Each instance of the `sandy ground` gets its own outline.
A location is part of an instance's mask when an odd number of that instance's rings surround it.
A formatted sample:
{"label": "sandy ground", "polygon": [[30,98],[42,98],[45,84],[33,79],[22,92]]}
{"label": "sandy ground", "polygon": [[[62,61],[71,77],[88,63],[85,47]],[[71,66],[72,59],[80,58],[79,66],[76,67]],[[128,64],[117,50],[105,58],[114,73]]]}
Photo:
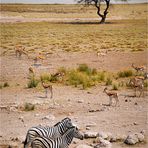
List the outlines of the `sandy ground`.
{"label": "sandy ground", "polygon": [[[1,89],[1,100],[0,104],[1,108],[0,113],[1,121],[0,130],[0,147],[7,148],[9,144],[13,147],[17,147],[21,148],[23,146],[20,142],[24,141],[27,130],[31,127],[37,125],[52,125],[66,117],[70,117],[75,124],[84,132],[86,131],[86,124],[97,124],[91,127],[90,131],[99,131],[110,132],[114,134],[125,135],[135,132],[139,132],[142,130],[147,130],[148,121],[147,120],[147,92],[145,92],[145,96],[140,98],[135,97],[124,98],[125,95],[132,95],[134,90],[118,90],[120,105],[119,107],[111,107],[107,106],[109,99],[103,92],[104,86],[97,86],[84,90],[70,86],[64,86],[60,84],[53,84],[54,97],[53,98],[59,105],[53,106],[52,101],[48,98],[44,98],[44,93],[43,89],[26,89],[28,69],[33,63],[33,61],[29,59],[29,61],[24,55],[21,60],[16,58],[14,55],[7,55],[1,57],[1,81],[7,81],[10,83],[10,87]],[[147,53],[146,51],[140,52],[127,52],[109,51],[106,56],[97,56],[97,54],[93,52],[83,53],[59,53],[58,57],[56,53],[48,56],[41,66],[35,68],[37,73],[47,72],[52,73],[58,68],[63,66],[69,68],[73,68],[78,66],[78,64],[85,63],[92,67],[103,70],[114,72],[125,69],[131,68],[131,63],[134,63],[138,65],[146,65],[146,59]],[[26,112],[19,109],[15,109],[14,106],[22,106],[25,102],[32,103],[36,106],[35,110]],[[123,147],[127,148],[130,147],[122,143],[113,143],[113,148],[118,148]],[[70,146],[72,148],[81,143],[92,143],[92,140],[84,140]],[[146,144],[135,145],[134,148],[147,148]],[[95,112],[89,112],[92,110],[98,110]],[[44,119],[45,116],[48,116],[48,119]],[[125,103],[125,99],[130,100]],[[80,99],[83,103],[78,103]],[[10,108],[4,108],[8,106]]]}

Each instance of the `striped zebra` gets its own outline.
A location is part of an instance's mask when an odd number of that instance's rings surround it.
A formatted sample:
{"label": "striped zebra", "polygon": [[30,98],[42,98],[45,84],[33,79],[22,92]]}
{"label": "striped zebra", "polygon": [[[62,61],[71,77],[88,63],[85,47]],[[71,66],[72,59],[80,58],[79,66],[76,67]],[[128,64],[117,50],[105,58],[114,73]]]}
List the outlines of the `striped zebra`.
{"label": "striped zebra", "polygon": [[73,126],[74,127],[69,128],[65,133],[65,134],[60,137],[58,137],[58,138],[54,140],[50,138],[44,137],[37,137],[33,140],[31,144],[31,148],[68,148],[68,147],[71,143],[74,137],[79,139],[83,140],[83,135],[79,132],[78,128]]}
{"label": "striped zebra", "polygon": [[52,127],[46,126],[48,127],[41,126],[33,127],[28,130],[24,144],[24,148],[28,148],[28,147],[33,139],[36,137],[41,137],[43,136],[49,138],[49,137],[53,139],[57,139],[55,138],[59,137],[65,133],[67,129],[71,128],[73,125],[70,118],[65,118],[60,122],[59,122]]}

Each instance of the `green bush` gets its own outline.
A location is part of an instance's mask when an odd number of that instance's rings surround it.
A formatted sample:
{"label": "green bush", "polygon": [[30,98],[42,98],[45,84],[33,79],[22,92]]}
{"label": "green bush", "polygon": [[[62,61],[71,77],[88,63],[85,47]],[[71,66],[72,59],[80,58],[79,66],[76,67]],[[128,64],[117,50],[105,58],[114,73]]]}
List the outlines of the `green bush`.
{"label": "green bush", "polygon": [[105,86],[106,84],[107,86],[112,84],[112,80],[109,76],[106,80]]}
{"label": "green bush", "polygon": [[112,86],[113,91],[114,90],[118,90],[118,84],[114,83]]}
{"label": "green bush", "polygon": [[67,71],[66,68],[62,67],[61,66],[58,70],[59,74],[60,72],[66,74]]}
{"label": "green bush", "polygon": [[131,70],[126,70],[122,71],[117,73],[117,74],[119,78],[123,78],[133,76],[133,71]]}
{"label": "green bush", "polygon": [[35,109],[35,105],[34,105],[30,103],[25,103],[24,110],[27,111],[31,111]]}
{"label": "green bush", "polygon": [[51,77],[49,74],[42,74],[40,77],[41,81],[50,81]]}
{"label": "green bush", "polygon": [[85,64],[80,64],[77,70],[80,72],[84,72],[88,75],[91,75],[92,73],[92,69],[87,66],[89,65]]}
{"label": "green bush", "polygon": [[99,72],[99,77],[101,81],[105,81],[105,74],[106,73],[102,72],[100,74]]}
{"label": "green bush", "polygon": [[92,84],[93,86],[93,82],[89,76],[85,73],[80,72],[76,70],[72,70],[68,73],[67,78],[67,83],[70,85],[74,85],[76,88],[78,85],[82,85],[83,89],[87,89],[86,88],[91,86]]}
{"label": "green bush", "polygon": [[37,87],[37,86],[39,82],[33,75],[29,80],[28,84],[28,88],[32,88]]}

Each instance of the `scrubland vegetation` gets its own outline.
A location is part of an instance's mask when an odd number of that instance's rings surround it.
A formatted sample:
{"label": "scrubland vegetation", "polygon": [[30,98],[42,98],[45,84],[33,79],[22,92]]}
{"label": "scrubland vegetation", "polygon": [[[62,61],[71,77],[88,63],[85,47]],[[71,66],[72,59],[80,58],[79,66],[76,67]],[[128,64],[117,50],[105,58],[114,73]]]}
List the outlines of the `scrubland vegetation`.
{"label": "scrubland vegetation", "polygon": [[[62,67],[57,71],[58,73],[62,72],[64,73],[64,77],[63,75],[62,78],[57,77],[52,74],[46,73],[41,74],[40,76],[40,80],[39,79],[39,78],[32,77],[29,81],[28,84],[28,88],[38,87],[37,86],[39,82],[39,81],[41,81],[53,83],[57,83],[65,85],[72,85],[72,86],[84,89],[95,86],[100,85],[112,86],[113,91],[114,90],[118,90],[119,88],[123,88],[130,87],[128,83],[130,78],[135,76],[137,74],[132,70],[126,70],[120,71],[116,73],[113,73],[105,71],[98,71],[97,69],[91,68],[86,64],[81,64],[75,69],[67,69],[63,67]],[[145,87],[147,87],[147,81],[145,81]],[[143,75],[141,74],[140,74],[141,76]]]}

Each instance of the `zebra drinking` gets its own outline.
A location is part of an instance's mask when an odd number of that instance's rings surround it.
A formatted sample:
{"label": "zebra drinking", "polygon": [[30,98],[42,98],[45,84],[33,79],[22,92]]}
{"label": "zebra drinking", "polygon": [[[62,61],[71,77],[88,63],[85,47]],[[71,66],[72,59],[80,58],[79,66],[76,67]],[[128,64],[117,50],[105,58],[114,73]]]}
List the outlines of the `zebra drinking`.
{"label": "zebra drinking", "polygon": [[68,148],[68,147],[71,143],[74,137],[79,139],[82,140],[83,140],[83,135],[79,132],[78,128],[73,126],[74,127],[69,128],[65,133],[65,134],[60,137],[57,137],[59,138],[53,140],[53,139],[45,137],[37,137],[33,140],[31,144],[31,148]]}
{"label": "zebra drinking", "polygon": [[28,148],[28,147],[33,139],[36,137],[41,137],[43,136],[49,138],[49,137],[53,139],[55,139],[60,136],[64,134],[67,130],[68,129],[72,127],[73,127],[73,125],[70,118],[65,118],[60,122],[59,122],[52,127],[46,126],[48,127],[39,126],[30,128],[27,133],[26,138],[24,144],[24,148]]}

